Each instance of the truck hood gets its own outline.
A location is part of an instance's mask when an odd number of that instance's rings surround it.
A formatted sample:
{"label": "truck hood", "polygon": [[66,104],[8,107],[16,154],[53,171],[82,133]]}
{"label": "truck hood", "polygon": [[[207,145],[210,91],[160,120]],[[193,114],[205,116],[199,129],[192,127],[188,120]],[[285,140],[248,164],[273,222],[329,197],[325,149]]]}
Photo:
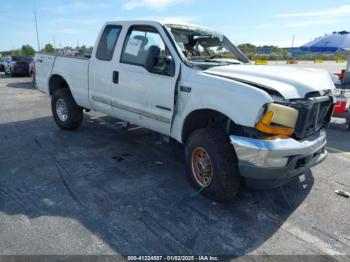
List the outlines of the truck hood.
{"label": "truck hood", "polygon": [[318,91],[323,91],[335,88],[330,75],[327,71],[317,69],[280,66],[268,66],[246,65],[229,65],[227,66],[218,66],[205,70],[204,73],[213,75],[252,85],[265,90],[271,90],[279,92],[285,99],[289,99],[304,98],[307,93]]}

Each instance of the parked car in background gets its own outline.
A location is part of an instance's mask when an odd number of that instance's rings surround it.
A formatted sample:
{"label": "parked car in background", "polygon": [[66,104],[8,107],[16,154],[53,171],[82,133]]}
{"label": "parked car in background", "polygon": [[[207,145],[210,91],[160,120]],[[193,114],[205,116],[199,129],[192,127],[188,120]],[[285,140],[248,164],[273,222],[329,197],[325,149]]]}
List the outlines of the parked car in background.
{"label": "parked car in background", "polygon": [[6,75],[10,74],[9,69],[9,64],[11,63],[12,59],[12,57],[5,57],[5,59],[4,57],[0,63],[1,68],[2,66],[4,73],[5,71],[5,75]]}
{"label": "parked car in background", "polygon": [[7,63],[5,67],[5,71],[7,74],[11,74],[12,76],[21,75],[29,76],[29,65],[33,60],[34,59],[30,56],[12,56],[11,58],[11,62]]}
{"label": "parked car in background", "polygon": [[31,76],[32,82],[33,84],[35,88],[36,86],[36,73],[35,60],[33,60],[29,65],[29,75]]}
{"label": "parked car in background", "polygon": [[0,72],[4,72],[5,71],[4,60],[6,58],[0,58]]}

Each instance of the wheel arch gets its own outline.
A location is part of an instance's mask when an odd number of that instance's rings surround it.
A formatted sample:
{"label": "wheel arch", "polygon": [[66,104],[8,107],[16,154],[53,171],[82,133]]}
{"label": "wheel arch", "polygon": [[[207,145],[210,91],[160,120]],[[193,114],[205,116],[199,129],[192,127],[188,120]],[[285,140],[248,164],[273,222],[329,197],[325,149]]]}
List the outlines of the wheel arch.
{"label": "wheel arch", "polygon": [[49,82],[49,94],[52,96],[56,90],[61,89],[67,88],[70,92],[70,88],[67,81],[61,75],[57,74],[54,74],[50,77]]}
{"label": "wheel arch", "polygon": [[194,110],[188,114],[183,122],[181,133],[181,141],[185,143],[187,139],[192,132],[198,129],[209,127],[212,127],[225,130],[226,132],[235,133],[240,130],[240,125],[236,124],[235,121],[225,114],[219,111],[212,109],[207,108],[199,109]]}

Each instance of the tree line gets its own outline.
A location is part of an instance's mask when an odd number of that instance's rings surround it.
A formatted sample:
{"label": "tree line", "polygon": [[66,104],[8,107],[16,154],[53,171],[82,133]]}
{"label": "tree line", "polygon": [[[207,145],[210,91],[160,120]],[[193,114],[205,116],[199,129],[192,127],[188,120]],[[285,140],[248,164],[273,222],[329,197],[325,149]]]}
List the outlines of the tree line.
{"label": "tree line", "polygon": [[[5,51],[0,52],[0,53],[3,57],[10,56],[34,56],[36,52],[36,50],[30,45],[22,45],[22,47],[18,49],[11,50]],[[79,50],[84,53],[87,52],[91,52],[93,47],[88,47],[84,45],[77,47],[66,46],[62,48],[59,48],[68,51],[72,51]],[[48,53],[54,53],[55,49],[53,45],[49,43],[45,44],[44,48],[40,50],[40,51]]]}

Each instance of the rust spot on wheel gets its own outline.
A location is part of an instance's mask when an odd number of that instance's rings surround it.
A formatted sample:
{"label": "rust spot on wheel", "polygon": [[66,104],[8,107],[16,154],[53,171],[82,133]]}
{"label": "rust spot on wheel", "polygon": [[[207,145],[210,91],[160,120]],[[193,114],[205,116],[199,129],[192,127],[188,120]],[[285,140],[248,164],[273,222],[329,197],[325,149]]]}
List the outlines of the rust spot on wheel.
{"label": "rust spot on wheel", "polygon": [[199,186],[203,187],[207,187],[211,184],[213,177],[213,172],[212,163],[209,154],[203,148],[199,147],[198,147],[193,151],[191,159],[192,169],[192,173],[195,179]]}

